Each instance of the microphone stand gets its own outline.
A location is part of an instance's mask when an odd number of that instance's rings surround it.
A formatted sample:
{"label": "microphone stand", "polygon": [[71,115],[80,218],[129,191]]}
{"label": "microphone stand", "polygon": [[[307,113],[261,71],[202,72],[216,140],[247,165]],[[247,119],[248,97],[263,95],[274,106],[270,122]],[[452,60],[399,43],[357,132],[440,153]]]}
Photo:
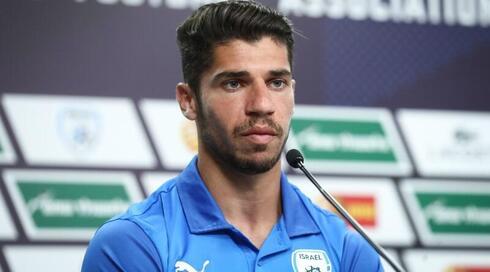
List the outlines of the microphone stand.
{"label": "microphone stand", "polygon": [[357,231],[375,250],[379,255],[385,259],[396,272],[405,272],[402,267],[398,264],[392,259],[387,254],[384,249],[371,239],[365,232],[360,224],[357,223],[355,219],[351,217],[347,211],[336,201],[334,197],[324,190],[316,180],[304,166],[301,161],[296,161],[297,166],[305,174],[321,193],[334,207],[353,227]]}

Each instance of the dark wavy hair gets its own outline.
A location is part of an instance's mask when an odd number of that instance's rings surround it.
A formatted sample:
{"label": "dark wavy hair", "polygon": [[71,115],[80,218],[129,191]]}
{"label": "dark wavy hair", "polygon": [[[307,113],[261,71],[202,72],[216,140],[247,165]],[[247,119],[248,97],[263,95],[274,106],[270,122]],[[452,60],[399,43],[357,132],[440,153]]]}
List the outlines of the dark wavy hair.
{"label": "dark wavy hair", "polygon": [[212,65],[214,49],[216,45],[228,42],[233,39],[239,39],[247,41],[257,41],[265,36],[269,36],[276,41],[286,45],[288,52],[288,57],[289,63],[292,69],[293,50],[294,42],[292,24],[287,18],[275,10],[256,2],[239,0],[240,1],[226,1],[204,5],[197,10],[178,27],[177,32],[177,41],[181,55],[182,67],[184,80],[197,95],[199,92],[199,87],[201,76],[205,70]]}

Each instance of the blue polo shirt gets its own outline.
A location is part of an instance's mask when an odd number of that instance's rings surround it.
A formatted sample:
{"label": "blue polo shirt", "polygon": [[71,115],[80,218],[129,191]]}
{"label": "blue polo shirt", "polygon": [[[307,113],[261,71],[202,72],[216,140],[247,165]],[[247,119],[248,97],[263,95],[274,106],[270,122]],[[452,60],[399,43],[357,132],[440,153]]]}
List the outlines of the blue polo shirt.
{"label": "blue polo shirt", "polygon": [[144,201],[133,205],[124,214],[114,217],[99,228],[89,245],[83,263],[82,271],[125,271],[208,272],[247,272],[254,271],[289,272],[346,272],[353,271],[372,272],[383,271],[377,253],[357,234],[350,232],[337,216],[316,206],[294,186],[289,184],[285,175],[281,174],[281,188],[283,213],[260,248],[256,248],[240,231],[226,221],[222,212],[207,189],[199,174],[195,157],[179,176],[165,183]]}

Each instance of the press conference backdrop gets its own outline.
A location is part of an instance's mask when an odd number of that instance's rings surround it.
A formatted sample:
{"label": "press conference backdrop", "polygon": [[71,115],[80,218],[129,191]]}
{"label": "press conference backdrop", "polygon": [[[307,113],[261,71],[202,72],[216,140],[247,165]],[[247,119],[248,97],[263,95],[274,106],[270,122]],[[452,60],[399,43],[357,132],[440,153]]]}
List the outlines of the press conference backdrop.
{"label": "press conference backdrop", "polygon": [[[290,17],[297,30],[294,69],[297,105],[287,146],[300,149],[305,155],[306,163],[326,189],[333,193],[370,234],[410,271],[446,272],[490,271],[490,0],[271,0],[264,3],[281,11]],[[203,0],[2,0],[0,4],[0,271],[78,271],[89,239],[100,224],[132,203],[142,199],[185,167],[197,148],[195,124],[182,118],[174,99],[174,87],[181,79],[179,56],[175,41],[175,29]],[[284,165],[293,182],[322,207],[331,209],[303,176]]]}

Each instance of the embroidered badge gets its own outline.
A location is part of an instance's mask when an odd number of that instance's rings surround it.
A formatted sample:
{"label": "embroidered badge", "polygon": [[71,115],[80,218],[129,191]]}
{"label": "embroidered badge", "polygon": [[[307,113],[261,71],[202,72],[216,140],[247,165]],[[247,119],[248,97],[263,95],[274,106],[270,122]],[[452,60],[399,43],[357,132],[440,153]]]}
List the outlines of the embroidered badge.
{"label": "embroidered badge", "polygon": [[201,270],[197,270],[185,261],[177,261],[175,264],[175,272],[205,272],[206,267],[209,263],[209,260],[206,260],[203,265]]}
{"label": "embroidered badge", "polygon": [[294,272],[332,272],[333,270],[331,263],[325,251],[321,250],[305,249],[297,249],[292,254],[292,264]]}

